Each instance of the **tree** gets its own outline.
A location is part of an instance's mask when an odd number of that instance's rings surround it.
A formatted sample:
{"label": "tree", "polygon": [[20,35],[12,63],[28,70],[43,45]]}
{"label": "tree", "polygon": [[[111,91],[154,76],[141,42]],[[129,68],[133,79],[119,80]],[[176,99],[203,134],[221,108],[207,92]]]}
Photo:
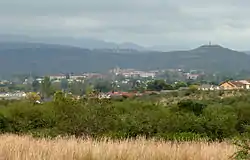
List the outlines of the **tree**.
{"label": "tree", "polygon": [[40,88],[40,85],[38,81],[36,80],[32,82],[32,89],[34,92],[38,92]]}
{"label": "tree", "polygon": [[179,109],[184,111],[188,111],[192,112],[197,116],[201,114],[202,114],[203,111],[206,106],[207,105],[205,105],[201,103],[196,102],[191,100],[183,100],[185,101],[181,101],[177,104]]}
{"label": "tree", "polygon": [[169,83],[174,83],[176,81],[180,80],[184,80],[185,79],[183,75],[181,75],[183,74],[179,72],[165,71],[165,72],[160,74],[159,77],[163,79],[167,79],[165,80]]}
{"label": "tree", "polygon": [[189,88],[190,91],[194,92],[198,90],[199,86],[197,85],[190,85]]}
{"label": "tree", "polygon": [[70,74],[67,73],[66,75],[66,79],[70,79]]}
{"label": "tree", "polygon": [[42,96],[47,98],[51,96],[52,92],[51,82],[49,77],[45,76],[47,77],[44,77],[44,79],[41,84],[41,92]]}
{"label": "tree", "polygon": [[22,84],[13,84],[15,83],[11,84],[8,86],[8,89],[11,91],[18,91],[16,90],[21,91],[26,91],[26,85]]}
{"label": "tree", "polygon": [[165,82],[164,80],[155,80],[155,81],[148,83],[148,85],[147,89],[150,90],[154,91],[169,90],[173,90],[173,87]]}
{"label": "tree", "polygon": [[63,90],[67,90],[69,86],[68,85],[68,80],[66,79],[62,79],[61,82],[61,89]]}
{"label": "tree", "polygon": [[99,91],[102,92],[108,92],[112,90],[113,88],[112,89],[112,84],[108,81],[99,81],[101,82],[96,82],[98,83],[94,85],[94,89]]}
{"label": "tree", "polygon": [[69,85],[69,92],[70,92],[74,95],[83,95],[85,93],[87,86],[85,83],[75,81]]}
{"label": "tree", "polygon": [[182,87],[187,87],[188,85],[184,82],[180,82],[182,81],[175,83],[175,87],[174,85],[175,89],[178,89]]}
{"label": "tree", "polygon": [[134,80],[136,79],[132,80],[132,90],[142,92],[144,92],[146,88],[146,84],[144,83],[140,80]]}
{"label": "tree", "polygon": [[9,91],[8,87],[0,87],[0,92],[8,92]]}
{"label": "tree", "polygon": [[94,90],[92,85],[88,84],[90,85],[87,85],[85,92],[86,95],[88,96],[92,94]]}
{"label": "tree", "polygon": [[31,92],[26,95],[26,99],[30,101],[31,103],[35,103],[37,101],[41,100],[41,98],[37,93]]}

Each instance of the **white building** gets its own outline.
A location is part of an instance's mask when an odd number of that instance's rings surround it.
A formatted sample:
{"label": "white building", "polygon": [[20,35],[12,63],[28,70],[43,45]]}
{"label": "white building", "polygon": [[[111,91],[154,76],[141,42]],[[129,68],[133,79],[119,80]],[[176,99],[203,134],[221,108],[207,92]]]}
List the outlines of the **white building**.
{"label": "white building", "polygon": [[66,75],[62,74],[58,74],[60,75],[53,75],[49,76],[50,78],[50,80],[59,80],[66,79]]}
{"label": "white building", "polygon": [[10,92],[6,93],[0,93],[0,99],[21,99],[26,97],[26,93],[24,92],[14,92],[12,93]]}

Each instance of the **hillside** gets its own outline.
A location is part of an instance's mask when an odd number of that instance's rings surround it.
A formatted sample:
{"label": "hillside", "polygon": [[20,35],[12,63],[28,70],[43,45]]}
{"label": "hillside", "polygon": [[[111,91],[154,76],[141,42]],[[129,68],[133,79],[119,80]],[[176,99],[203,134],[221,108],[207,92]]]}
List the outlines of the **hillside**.
{"label": "hillside", "polygon": [[245,51],[243,52],[250,55],[250,51]]}
{"label": "hillside", "polygon": [[182,67],[188,69],[202,69],[210,71],[230,71],[234,72],[243,69],[249,70],[250,56],[242,52],[235,51],[215,45],[211,46],[202,46],[193,50],[185,51],[164,52],[144,51],[143,53],[135,50],[101,50],[103,49],[94,50],[84,49],[75,47],[60,45],[56,45],[36,43],[20,43],[0,42],[0,74],[26,73],[29,72],[34,71],[41,74],[48,74],[62,72],[82,72],[105,71],[116,66],[124,68],[149,69],[164,68],[175,68]]}

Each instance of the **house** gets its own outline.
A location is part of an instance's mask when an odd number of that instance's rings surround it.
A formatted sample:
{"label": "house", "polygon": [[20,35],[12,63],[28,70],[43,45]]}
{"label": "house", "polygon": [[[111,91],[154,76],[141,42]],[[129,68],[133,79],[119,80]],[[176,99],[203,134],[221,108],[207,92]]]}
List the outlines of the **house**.
{"label": "house", "polygon": [[99,99],[110,99],[112,97],[108,94],[100,93],[98,96]]}
{"label": "house", "polygon": [[34,78],[31,76],[30,76],[26,79],[25,80],[23,83],[24,84],[32,84],[34,82]]}
{"label": "house", "polygon": [[140,74],[140,77],[145,78],[150,78],[148,77],[155,78],[156,74],[155,72],[140,72],[139,76]]}
{"label": "house", "polygon": [[26,97],[26,93],[24,92],[9,92],[7,93],[0,93],[0,99],[17,100],[18,100]]}
{"label": "house", "polygon": [[208,91],[219,90],[222,88],[219,86],[207,84],[203,84],[197,89],[199,90]]}
{"label": "house", "polygon": [[250,89],[250,80],[240,80],[239,83],[240,81],[243,85],[243,88],[246,89]]}
{"label": "house", "polygon": [[226,82],[222,82],[219,86],[224,90],[232,90],[239,89],[243,86],[242,85],[241,83],[237,83],[234,81],[224,81]]}
{"label": "house", "polygon": [[220,86],[222,89],[227,90],[242,89],[250,89],[250,81],[248,80],[240,80],[236,81],[226,81],[221,83]]}
{"label": "house", "polygon": [[141,96],[141,94],[134,92],[110,92],[106,95],[109,95],[109,97],[129,97],[130,98],[136,96]]}
{"label": "house", "polygon": [[200,75],[199,74],[195,74],[187,73],[186,75],[186,79],[191,80],[197,80]]}
{"label": "house", "polygon": [[43,78],[37,78],[36,81],[37,81],[41,84],[43,80]]}
{"label": "house", "polygon": [[49,76],[50,80],[59,80],[66,79],[66,75],[62,74],[57,74],[59,75],[53,75]]}
{"label": "house", "polygon": [[191,88],[187,87],[181,87],[177,90],[189,90]]}

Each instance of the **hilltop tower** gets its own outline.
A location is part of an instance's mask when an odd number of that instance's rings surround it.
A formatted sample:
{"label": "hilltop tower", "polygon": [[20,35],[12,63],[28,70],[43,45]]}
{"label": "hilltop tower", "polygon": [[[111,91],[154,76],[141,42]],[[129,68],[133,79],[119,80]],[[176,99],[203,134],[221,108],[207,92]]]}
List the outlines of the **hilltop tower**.
{"label": "hilltop tower", "polygon": [[210,40],[209,42],[209,46],[213,45],[212,44]]}

